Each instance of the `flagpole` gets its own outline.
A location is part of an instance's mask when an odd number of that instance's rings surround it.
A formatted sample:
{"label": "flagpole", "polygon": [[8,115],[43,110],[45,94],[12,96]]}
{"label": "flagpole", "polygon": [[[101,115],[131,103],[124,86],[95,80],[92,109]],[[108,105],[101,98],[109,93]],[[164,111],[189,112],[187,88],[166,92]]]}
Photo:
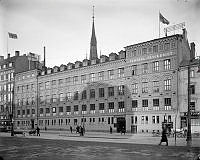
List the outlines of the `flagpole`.
{"label": "flagpole", "polygon": [[159,12],[159,18],[158,16],[159,20],[159,39],[160,37],[160,9]]}
{"label": "flagpole", "polygon": [[7,55],[8,53],[8,33],[7,35]]}

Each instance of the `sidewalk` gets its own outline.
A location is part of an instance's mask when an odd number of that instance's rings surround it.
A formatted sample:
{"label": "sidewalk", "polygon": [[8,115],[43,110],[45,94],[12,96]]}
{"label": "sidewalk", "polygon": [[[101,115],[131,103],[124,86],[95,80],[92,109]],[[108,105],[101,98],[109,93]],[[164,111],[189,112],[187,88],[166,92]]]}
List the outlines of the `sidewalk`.
{"label": "sidewalk", "polygon": [[[80,136],[80,134],[76,133],[75,132],[71,133],[68,131],[59,131],[46,130],[48,131],[41,130],[40,134],[42,135],[40,136],[29,136],[27,131],[26,133],[26,138],[35,138],[54,139],[64,140],[83,141],[90,141],[103,142],[122,143],[144,144],[157,145],[159,144],[161,137],[153,137],[151,133],[147,134],[148,133],[141,134],[143,133],[134,134],[128,133],[124,135],[119,133],[115,133],[111,134],[107,132],[86,132],[84,136]],[[177,138],[176,141],[176,145],[175,142],[175,138],[168,138],[169,146],[186,146],[187,143],[185,138]],[[200,138],[192,138],[192,147],[200,147]],[[4,136],[9,137],[10,135],[10,133],[2,133],[1,131],[0,136]],[[21,137],[21,135],[17,135],[17,136]]]}

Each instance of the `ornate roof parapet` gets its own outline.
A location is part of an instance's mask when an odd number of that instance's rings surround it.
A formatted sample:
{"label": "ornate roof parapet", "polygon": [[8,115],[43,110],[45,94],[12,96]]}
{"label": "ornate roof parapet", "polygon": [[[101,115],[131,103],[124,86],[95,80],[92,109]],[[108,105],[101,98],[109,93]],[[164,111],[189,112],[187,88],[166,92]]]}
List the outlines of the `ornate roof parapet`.
{"label": "ornate roof parapet", "polygon": [[119,59],[125,59],[126,57],[126,52],[122,50],[119,52],[118,51],[119,55]]}
{"label": "ornate roof parapet", "polygon": [[75,64],[75,68],[78,68],[82,67],[82,62],[80,61],[76,61]]}
{"label": "ornate roof parapet", "polygon": [[108,62],[109,59],[108,56],[104,55],[101,55],[100,58],[100,63],[103,63]]}
{"label": "ornate roof parapet", "polygon": [[85,67],[89,65],[90,65],[90,60],[86,59],[84,59],[83,62],[83,66]]}
{"label": "ornate roof parapet", "polygon": [[54,74],[55,73],[60,71],[60,68],[58,66],[54,66],[53,69]]}
{"label": "ornate roof parapet", "polygon": [[67,65],[67,69],[69,70],[74,68],[74,64],[69,62]]}
{"label": "ornate roof parapet", "polygon": [[118,59],[118,55],[115,53],[110,53],[109,56],[109,61],[113,61]]}
{"label": "ornate roof parapet", "polygon": [[99,59],[97,57],[96,59],[92,59],[91,61],[91,65],[95,65],[99,63]]}

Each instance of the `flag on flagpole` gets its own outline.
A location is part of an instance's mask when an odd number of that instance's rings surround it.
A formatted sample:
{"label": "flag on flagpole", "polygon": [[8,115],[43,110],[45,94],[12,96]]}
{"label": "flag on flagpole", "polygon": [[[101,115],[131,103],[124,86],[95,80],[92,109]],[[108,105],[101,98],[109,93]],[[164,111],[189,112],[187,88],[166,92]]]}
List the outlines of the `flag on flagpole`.
{"label": "flag on flagpole", "polygon": [[17,39],[17,34],[12,33],[8,32],[9,38],[16,39]]}
{"label": "flag on flagpole", "polygon": [[162,24],[167,24],[167,26],[170,22],[160,13],[159,14],[159,18],[160,22],[164,23]]}

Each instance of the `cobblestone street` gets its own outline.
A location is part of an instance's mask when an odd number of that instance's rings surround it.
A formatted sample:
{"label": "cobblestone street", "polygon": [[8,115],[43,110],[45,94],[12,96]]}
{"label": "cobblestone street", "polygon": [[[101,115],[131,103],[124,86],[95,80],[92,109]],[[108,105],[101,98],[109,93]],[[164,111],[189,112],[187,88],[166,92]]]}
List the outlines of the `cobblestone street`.
{"label": "cobblestone street", "polygon": [[[162,146],[146,144],[137,144],[123,143],[99,142],[87,141],[92,138],[83,137],[86,141],[66,140],[62,139],[45,139],[37,137],[20,137],[22,136],[14,137],[4,137],[0,136],[0,156],[4,158],[4,160],[28,160],[32,159],[37,160],[41,159],[44,160],[52,160],[56,159],[61,160],[67,159],[68,160],[101,160],[103,159],[110,160],[114,159],[125,160],[133,159],[138,160],[152,160],[150,159],[159,160],[194,160],[200,152],[200,148],[198,147],[189,148],[182,146]],[[119,141],[116,138],[115,141]]]}

